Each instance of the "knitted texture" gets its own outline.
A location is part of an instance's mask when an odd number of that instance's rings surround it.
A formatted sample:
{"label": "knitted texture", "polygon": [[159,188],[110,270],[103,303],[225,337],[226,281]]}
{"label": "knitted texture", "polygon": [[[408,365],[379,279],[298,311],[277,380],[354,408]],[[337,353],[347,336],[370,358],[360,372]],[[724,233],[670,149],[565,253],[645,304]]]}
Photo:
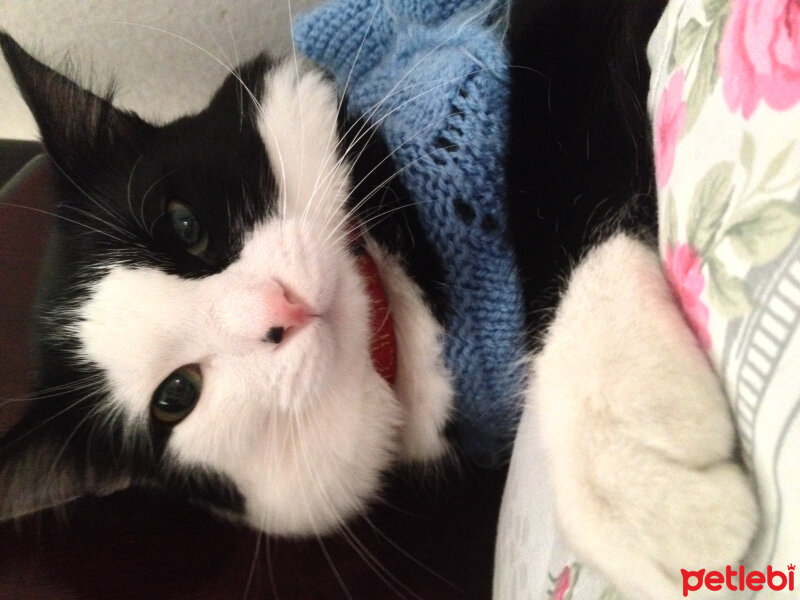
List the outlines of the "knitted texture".
{"label": "knitted texture", "polygon": [[486,464],[503,460],[513,439],[525,375],[523,333],[524,326],[522,295],[512,250],[507,240],[504,165],[509,109],[508,62],[502,39],[504,10],[492,0],[336,0],[325,4],[295,22],[295,43],[302,52],[332,73],[348,96],[351,109],[379,125],[397,167],[446,270],[452,311],[446,325],[445,360],[453,375],[456,398],[453,427],[457,443],[466,452]]}

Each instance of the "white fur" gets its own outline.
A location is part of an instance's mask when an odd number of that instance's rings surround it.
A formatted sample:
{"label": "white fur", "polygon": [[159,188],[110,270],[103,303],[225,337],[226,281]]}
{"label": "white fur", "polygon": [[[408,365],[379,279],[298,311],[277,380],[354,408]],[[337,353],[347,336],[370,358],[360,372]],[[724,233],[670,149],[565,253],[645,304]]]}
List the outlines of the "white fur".
{"label": "white fur", "polygon": [[737,562],[744,556],[756,528],[758,511],[752,488],[741,467],[733,461],[734,430],[722,387],[678,310],[653,251],[625,236],[617,236],[591,252],[574,272],[540,354],[535,361],[536,379],[528,400],[539,403],[539,428],[547,451],[559,522],[570,543],[586,561],[601,569],[628,598],[661,600],[681,597],[680,569],[716,568]]}
{"label": "white fur", "polygon": [[[349,186],[349,168],[339,157],[336,133],[337,100],[333,88],[318,72],[297,70],[291,62],[269,72],[258,124],[278,183],[278,212],[252,230],[238,259],[221,273],[189,281],[151,269],[114,266],[92,287],[89,301],[80,309],[78,335],[86,358],[103,368],[110,379],[113,410],[132,422],[148,419],[151,396],[159,383],[177,367],[195,362],[201,366],[204,388],[195,410],[172,432],[167,451],[174,460],[209,467],[231,478],[245,497],[248,521],[267,531],[281,534],[324,533],[358,510],[378,491],[381,475],[396,458],[427,459],[439,456],[445,446],[440,434],[448,414],[452,394],[440,355],[440,330],[421,297],[396,260],[369,242],[386,286],[397,329],[399,356],[396,394],[373,368],[370,354],[369,301],[354,259],[346,248],[346,220],[343,208]],[[315,316],[303,329],[277,345],[262,341],[276,317],[268,302],[278,282],[301,298]]]}

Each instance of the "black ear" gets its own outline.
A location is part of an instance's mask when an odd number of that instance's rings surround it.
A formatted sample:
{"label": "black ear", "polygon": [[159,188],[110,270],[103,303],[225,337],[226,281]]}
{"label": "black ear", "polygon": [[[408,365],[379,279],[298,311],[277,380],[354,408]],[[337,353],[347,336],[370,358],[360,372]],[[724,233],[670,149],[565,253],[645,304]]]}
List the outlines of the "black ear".
{"label": "black ear", "polygon": [[[0,439],[0,521],[60,505],[85,495],[103,495],[130,486],[129,469],[111,469],[106,465],[97,464],[95,454],[86,444],[86,435],[93,432],[85,426],[85,415],[73,415],[63,418],[69,411],[56,412],[34,405],[20,422]],[[45,402],[37,399],[34,403]]]}
{"label": "black ear", "polygon": [[111,105],[111,93],[101,97],[83,88],[68,78],[56,72],[35,59],[19,46],[14,39],[0,30],[0,46],[14,78],[39,127],[43,143],[53,159],[63,168],[69,168],[88,155],[100,156],[115,149],[120,143],[133,142],[150,126],[134,114],[116,109]]}
{"label": "black ear", "polygon": [[257,116],[264,89],[264,83],[265,75],[272,66],[271,60],[264,54],[260,54],[252,59],[238,66],[227,77],[215,93],[210,103],[208,110],[219,117],[237,120],[243,127],[242,116],[252,119]]}

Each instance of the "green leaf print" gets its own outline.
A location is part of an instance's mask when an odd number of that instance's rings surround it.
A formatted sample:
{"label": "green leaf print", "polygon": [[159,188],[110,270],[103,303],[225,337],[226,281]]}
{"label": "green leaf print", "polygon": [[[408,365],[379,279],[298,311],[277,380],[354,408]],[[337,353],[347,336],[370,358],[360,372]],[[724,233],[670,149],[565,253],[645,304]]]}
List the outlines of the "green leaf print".
{"label": "green leaf print", "polygon": [[671,188],[667,194],[663,209],[666,214],[661,216],[659,220],[661,230],[659,234],[660,239],[670,245],[675,245],[678,235],[678,224],[677,205]]}
{"label": "green leaf print", "polygon": [[706,17],[709,21],[714,21],[724,16],[728,12],[728,8],[730,4],[730,0],[707,0],[704,4],[704,9]]}
{"label": "green leaf print", "polygon": [[625,600],[625,598],[615,589],[609,586],[602,594],[598,600]]}
{"label": "green leaf print", "polygon": [[687,223],[687,238],[691,246],[697,250],[703,256],[709,253],[716,240],[725,212],[729,205],[732,188],[731,179],[734,167],[734,163],[725,161],[716,164],[709,170],[697,184],[689,209],[689,219]]}
{"label": "green leaf print", "polygon": [[778,200],[771,200],[764,203],[738,209],[731,218],[732,224],[726,229],[726,234],[736,254],[754,266],[764,264],[776,258],[794,239],[800,229],[800,207],[794,203]]}
{"label": "green leaf print", "polygon": [[743,136],[740,148],[740,161],[747,171],[750,172],[753,166],[756,150],[754,136],[748,131],[746,131]]}
{"label": "green leaf print", "polygon": [[768,165],[762,178],[757,186],[756,191],[759,191],[778,175],[780,174],[788,159],[794,149],[795,143],[791,141],[787,146],[774,156]]}
{"label": "green leaf print", "polygon": [[695,51],[702,41],[706,29],[700,22],[693,18],[679,31],[676,37],[676,42],[670,57],[669,68],[671,72],[676,64],[685,64],[689,62]]}
{"label": "green leaf print", "polygon": [[741,316],[750,310],[752,305],[745,282],[740,278],[729,273],[722,262],[713,256],[707,256],[706,261],[708,276],[708,297],[710,304],[724,316],[728,318],[733,318]]}
{"label": "green leaf print", "polygon": [[719,41],[720,43],[724,21],[720,19],[713,22],[708,30],[702,45],[699,57],[695,57],[697,69],[693,85],[687,97],[686,104],[686,121],[683,136],[694,126],[708,98],[713,92],[718,79],[717,60]]}

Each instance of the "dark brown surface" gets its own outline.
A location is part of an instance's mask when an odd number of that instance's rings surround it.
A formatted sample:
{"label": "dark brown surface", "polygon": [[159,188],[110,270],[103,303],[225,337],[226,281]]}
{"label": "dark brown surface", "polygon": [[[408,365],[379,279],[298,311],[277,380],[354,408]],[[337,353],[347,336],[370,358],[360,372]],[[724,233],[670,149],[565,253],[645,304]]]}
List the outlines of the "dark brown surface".
{"label": "dark brown surface", "polygon": [[[487,599],[491,596],[492,555],[496,520],[504,473],[476,471],[465,466],[460,473],[426,477],[410,476],[393,478],[382,501],[370,511],[368,517],[351,524],[349,534],[317,540],[296,541],[269,539],[248,528],[230,525],[184,503],[132,490],[102,499],[90,498],[71,504],[63,512],[34,515],[19,522],[0,524],[0,600],[125,599],[225,600],[278,598],[288,600],[353,598],[357,600],[420,598],[428,600]],[[39,210],[49,204],[46,168],[41,166],[5,194],[0,211],[0,430],[11,421],[25,402],[7,402],[25,394],[29,373],[27,332],[40,255],[46,241],[48,219]]]}

